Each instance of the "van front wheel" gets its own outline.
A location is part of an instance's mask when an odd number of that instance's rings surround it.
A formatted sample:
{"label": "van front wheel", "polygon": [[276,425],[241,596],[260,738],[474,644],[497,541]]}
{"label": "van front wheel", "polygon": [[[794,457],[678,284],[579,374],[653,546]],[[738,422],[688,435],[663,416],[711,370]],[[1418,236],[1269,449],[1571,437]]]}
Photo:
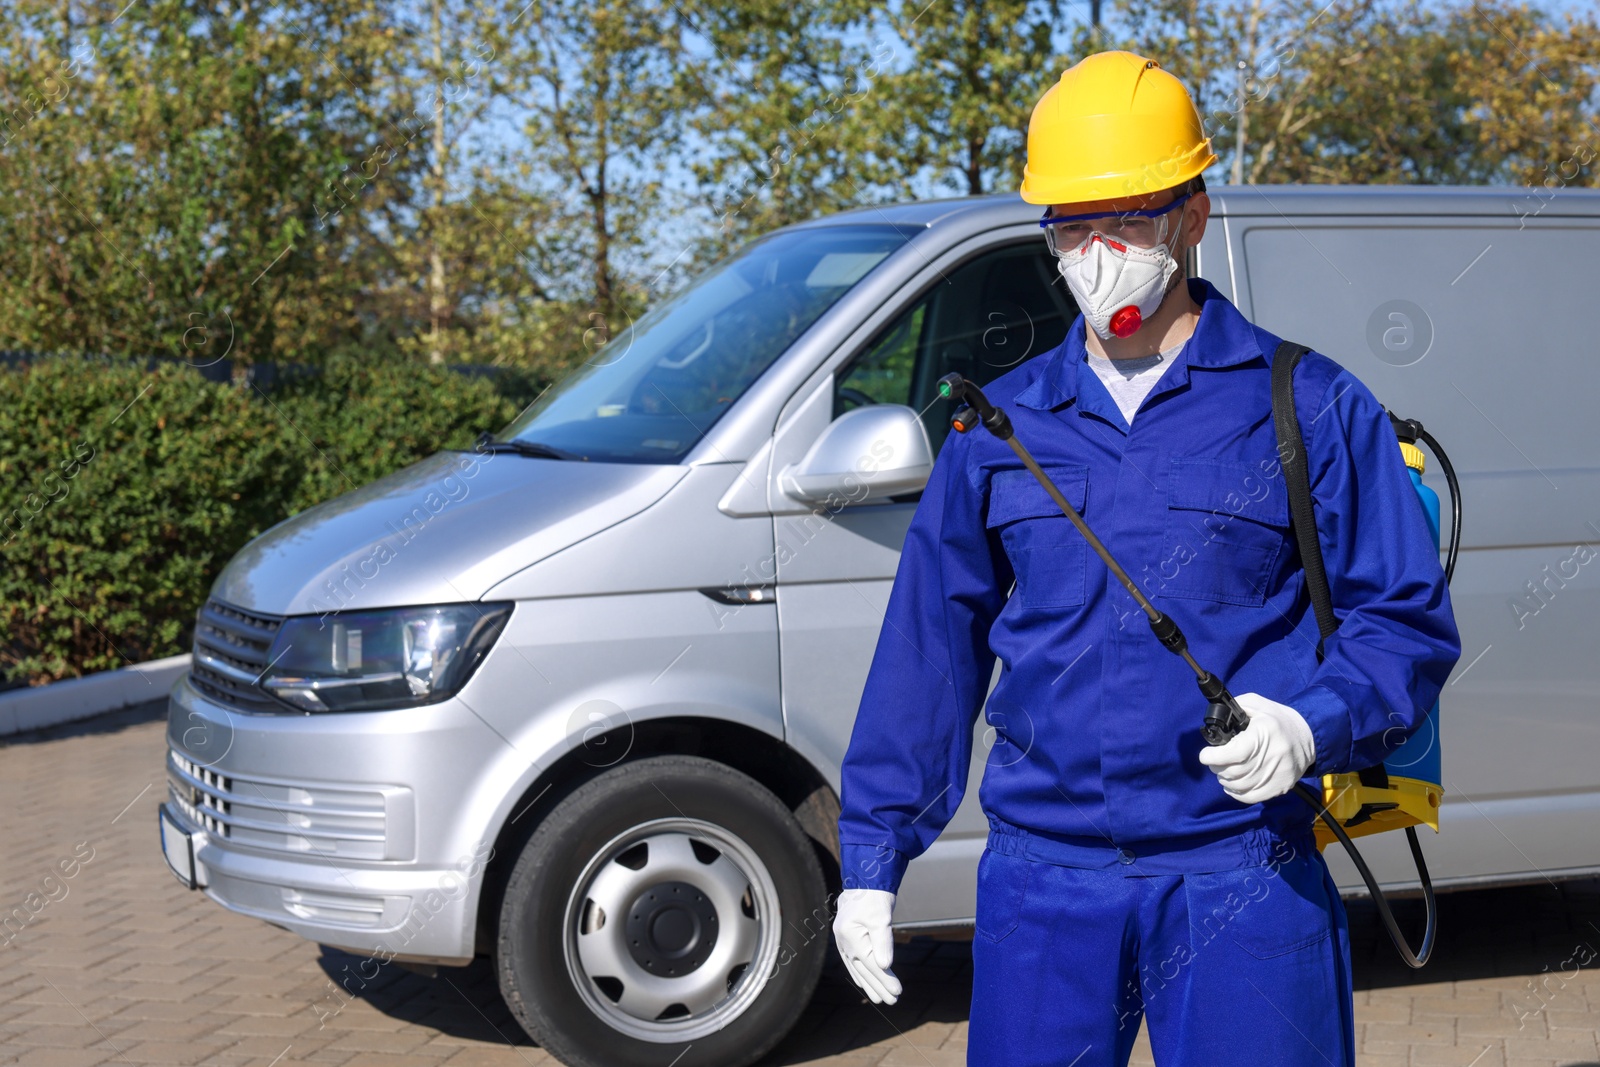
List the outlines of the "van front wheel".
{"label": "van front wheel", "polygon": [[781,801],[754,780],[724,765],[691,756],[661,756],[625,763],[583,785],[558,805],[529,839],[510,874],[500,915],[497,958],[500,986],[512,1013],[540,1046],[570,1067],[742,1067],[759,1059],[788,1032],[814,993],[828,945],[831,918],[822,874],[809,840]]}

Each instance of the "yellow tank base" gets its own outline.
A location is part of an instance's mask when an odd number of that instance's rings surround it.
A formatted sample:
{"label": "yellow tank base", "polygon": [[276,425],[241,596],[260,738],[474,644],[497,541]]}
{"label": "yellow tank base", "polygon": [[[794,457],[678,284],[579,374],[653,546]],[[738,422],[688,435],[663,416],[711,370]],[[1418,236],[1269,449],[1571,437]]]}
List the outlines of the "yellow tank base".
{"label": "yellow tank base", "polygon": [[[1363,784],[1356,773],[1324,775],[1322,781],[1324,806],[1352,838],[1424,824],[1438,833],[1438,813],[1443,791],[1439,784],[1390,775],[1387,789]],[[1319,817],[1314,824],[1319,851],[1337,840]]]}

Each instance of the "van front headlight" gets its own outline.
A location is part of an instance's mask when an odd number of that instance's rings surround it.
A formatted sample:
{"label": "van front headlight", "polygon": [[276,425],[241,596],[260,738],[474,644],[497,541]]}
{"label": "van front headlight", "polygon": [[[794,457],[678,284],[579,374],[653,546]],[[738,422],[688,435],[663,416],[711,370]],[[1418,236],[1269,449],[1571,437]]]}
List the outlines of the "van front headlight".
{"label": "van front headlight", "polygon": [[513,605],[509,601],[344,612],[286,618],[276,635],[260,685],[291,706],[307,712],[339,712],[405,708],[439,702],[455,694],[463,686],[505,626]]}

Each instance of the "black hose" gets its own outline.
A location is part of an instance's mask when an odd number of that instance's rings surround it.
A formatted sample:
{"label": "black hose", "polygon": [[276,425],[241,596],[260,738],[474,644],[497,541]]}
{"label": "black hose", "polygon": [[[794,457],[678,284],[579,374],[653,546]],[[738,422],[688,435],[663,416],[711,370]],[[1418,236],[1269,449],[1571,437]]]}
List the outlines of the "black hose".
{"label": "black hose", "polygon": [[1413,423],[1418,437],[1425,442],[1439,461],[1447,482],[1451,498],[1451,529],[1445,569],[1447,584],[1451,579],[1460,547],[1461,513],[1462,509],[1459,485],[1455,471],[1447,455],[1433,437],[1418,423]]}
{"label": "black hose", "polygon": [[1405,827],[1405,833],[1421,880],[1425,909],[1421,949],[1414,952],[1403,934],[1375,877],[1345,830],[1327,810],[1318,796],[1303,783],[1297,783],[1293,790],[1307,801],[1344,847],[1366,884],[1389,936],[1402,958],[1410,968],[1419,969],[1426,964],[1433,950],[1437,929],[1436,900],[1430,877],[1414,827]]}

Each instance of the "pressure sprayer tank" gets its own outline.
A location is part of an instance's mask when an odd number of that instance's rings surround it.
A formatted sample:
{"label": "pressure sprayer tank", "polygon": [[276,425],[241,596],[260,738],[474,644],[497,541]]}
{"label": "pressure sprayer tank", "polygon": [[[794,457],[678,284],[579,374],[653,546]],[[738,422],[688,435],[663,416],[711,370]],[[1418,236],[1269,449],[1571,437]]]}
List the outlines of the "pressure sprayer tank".
{"label": "pressure sprayer tank", "polygon": [[[1387,787],[1364,783],[1356,773],[1323,776],[1324,803],[1352,837],[1424,824],[1438,831],[1438,808],[1442,799],[1439,706],[1437,700],[1420,726],[1382,763],[1388,779]],[[1422,451],[1409,441],[1399,442],[1414,487],[1423,506],[1436,550],[1440,543],[1441,514],[1438,493],[1421,482],[1426,460]],[[1325,846],[1335,838],[1319,820],[1315,825],[1319,846]]]}

